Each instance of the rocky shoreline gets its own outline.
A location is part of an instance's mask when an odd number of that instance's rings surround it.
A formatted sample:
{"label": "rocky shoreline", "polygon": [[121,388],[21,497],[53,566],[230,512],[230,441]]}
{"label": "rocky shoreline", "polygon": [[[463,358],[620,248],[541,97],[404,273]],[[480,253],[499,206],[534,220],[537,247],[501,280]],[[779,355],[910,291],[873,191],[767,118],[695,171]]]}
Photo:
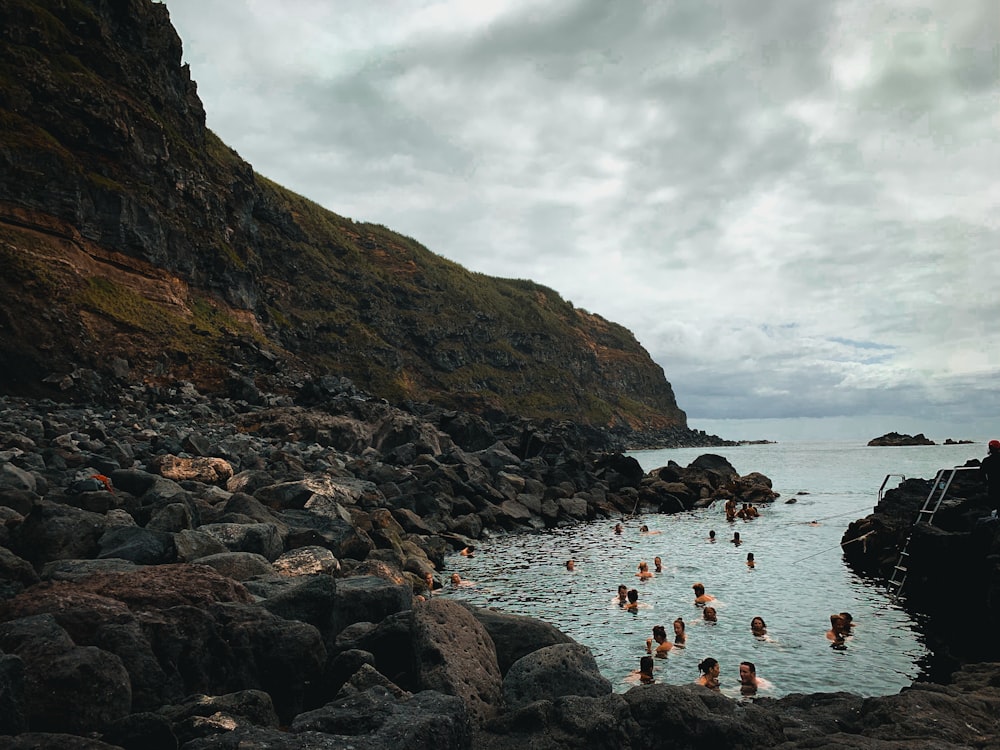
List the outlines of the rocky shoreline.
{"label": "rocky shoreline", "polygon": [[1000,667],[967,665],[949,685],[917,685],[894,696],[864,699],[847,693],[787,696],[744,705],[697,686],[646,685],[615,695],[587,649],[544,622],[431,597],[426,586],[438,585],[445,556],[488,533],[541,529],[640,512],[678,512],[731,496],[740,501],[767,502],[776,498],[765,476],[738,476],[725,459],[708,453],[686,468],[673,464],[646,474],[634,459],[602,449],[600,432],[568,423],[495,420],[419,405],[397,408],[359,392],[347,381],[331,378],[309,382],[293,395],[273,396],[246,387],[240,398],[207,398],[185,383],[162,389],[132,388],[105,407],[0,398],[0,718],[0,748],[185,748],[408,748],[883,747],[984,747],[1000,738]]}

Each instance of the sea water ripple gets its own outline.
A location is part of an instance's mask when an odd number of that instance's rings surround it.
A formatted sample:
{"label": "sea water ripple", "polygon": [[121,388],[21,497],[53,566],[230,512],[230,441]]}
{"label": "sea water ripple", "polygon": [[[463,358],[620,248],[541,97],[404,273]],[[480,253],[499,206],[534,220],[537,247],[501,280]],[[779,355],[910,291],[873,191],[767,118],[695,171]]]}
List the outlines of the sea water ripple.
{"label": "sea water ripple", "polygon": [[[844,564],[839,542],[847,524],[872,512],[880,483],[887,474],[932,478],[938,469],[963,464],[985,450],[979,445],[878,448],[838,443],[803,443],[742,446],[723,449],[678,449],[632,453],[647,472],[673,460],[683,466],[705,452],[724,454],[742,475],[756,470],[770,477],[781,497],[753,521],[726,523],[720,504],[707,509],[672,515],[647,514],[626,519],[622,535],[613,533],[614,519],[543,532],[502,535],[480,541],[474,557],[449,556],[446,573],[458,572],[465,582],[458,588],[446,583],[443,594],[509,612],[534,616],[549,622],[591,649],[601,670],[618,692],[630,688],[629,674],[637,668],[653,626],[662,623],[670,635],[672,621],[680,616],[687,625],[688,645],[656,661],[656,680],[674,685],[695,681],[700,660],[711,656],[721,663],[723,692],[738,696],[738,662],[751,660],[773,687],[760,695],[779,697],[790,693],[845,690],[868,696],[894,693],[917,678],[927,653],[920,627],[878,582],[859,577]],[[825,636],[831,612],[850,611],[857,626],[845,650],[834,650]],[[694,603],[691,585],[701,581],[717,600],[718,622],[706,623]],[[620,582],[639,591],[640,609],[627,613],[613,601]],[[664,572],[642,582],[636,576],[638,562],[645,560],[652,566],[654,556],[662,557]],[[748,625],[754,616],[762,616],[768,624],[768,638],[754,638]],[[754,552],[756,568],[746,567],[747,552]],[[744,543],[738,547],[729,540],[738,530]],[[575,560],[575,571],[565,570],[568,559]],[[716,531],[716,542],[707,540],[711,529]],[[642,523],[653,533],[640,532]]]}

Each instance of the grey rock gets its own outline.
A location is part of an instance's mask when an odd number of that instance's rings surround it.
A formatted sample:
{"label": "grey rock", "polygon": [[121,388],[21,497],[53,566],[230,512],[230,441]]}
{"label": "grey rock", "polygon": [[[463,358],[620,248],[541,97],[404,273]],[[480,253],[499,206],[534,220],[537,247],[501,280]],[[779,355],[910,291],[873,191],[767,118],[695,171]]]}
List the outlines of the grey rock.
{"label": "grey rock", "polygon": [[523,657],[512,665],[503,680],[503,698],[508,707],[522,707],[537,700],[548,700],[567,695],[576,695],[597,697],[611,692],[611,684],[601,674],[590,650],[578,643],[552,645],[535,651]]}

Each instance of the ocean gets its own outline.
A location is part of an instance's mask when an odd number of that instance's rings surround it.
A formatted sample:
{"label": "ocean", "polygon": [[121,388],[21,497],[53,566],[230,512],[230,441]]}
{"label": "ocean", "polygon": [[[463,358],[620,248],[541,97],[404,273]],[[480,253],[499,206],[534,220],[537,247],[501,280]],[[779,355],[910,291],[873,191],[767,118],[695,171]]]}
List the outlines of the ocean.
{"label": "ocean", "polygon": [[[919,622],[909,616],[881,582],[857,576],[844,563],[839,542],[848,523],[871,513],[886,474],[932,479],[938,470],[985,456],[985,444],[870,448],[861,443],[794,442],[707,449],[674,449],[632,452],[646,472],[674,461],[684,466],[703,453],[723,455],[743,475],[756,471],[770,477],[780,498],[762,508],[759,519],[727,523],[721,506],[678,514],[648,514],[624,518],[622,535],[614,534],[615,518],[545,532],[498,535],[481,541],[473,557],[449,556],[444,576],[459,572],[463,585],[446,584],[442,595],[546,620],[591,649],[603,674],[618,692],[631,687],[653,625],[663,624],[672,640],[672,622],[679,617],[686,623],[687,645],[656,661],[656,680],[676,684],[695,681],[700,660],[710,656],[720,661],[722,692],[739,697],[738,670],[740,661],[751,661],[772,687],[759,694],[775,697],[797,692],[849,691],[867,696],[893,694],[919,677],[927,654]],[[845,611],[852,613],[856,627],[844,650],[834,650],[826,636],[830,614]],[[716,599],[717,623],[706,622],[693,602],[693,583],[701,582]],[[614,600],[619,583],[638,590],[640,609],[625,612]],[[663,572],[643,582],[636,575],[639,561],[647,561],[652,570],[654,556],[662,557]],[[752,636],[749,625],[754,616],[763,617],[769,627],[766,639]],[[747,552],[754,553],[755,568],[746,566]],[[730,541],[737,530],[743,541],[739,547]],[[896,487],[901,476],[892,477],[886,487]],[[576,563],[572,572],[565,569],[568,558]]]}

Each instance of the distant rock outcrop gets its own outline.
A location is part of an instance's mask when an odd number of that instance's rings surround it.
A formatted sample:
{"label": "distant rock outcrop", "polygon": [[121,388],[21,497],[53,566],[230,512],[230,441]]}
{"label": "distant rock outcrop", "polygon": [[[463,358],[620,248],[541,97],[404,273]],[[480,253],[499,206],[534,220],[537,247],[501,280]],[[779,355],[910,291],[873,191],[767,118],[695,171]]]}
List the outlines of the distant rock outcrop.
{"label": "distant rock outcrop", "polygon": [[879,437],[871,440],[866,444],[869,446],[881,447],[886,446],[911,446],[936,445],[936,443],[928,438],[922,433],[915,435],[902,434],[895,432],[891,432]]}

